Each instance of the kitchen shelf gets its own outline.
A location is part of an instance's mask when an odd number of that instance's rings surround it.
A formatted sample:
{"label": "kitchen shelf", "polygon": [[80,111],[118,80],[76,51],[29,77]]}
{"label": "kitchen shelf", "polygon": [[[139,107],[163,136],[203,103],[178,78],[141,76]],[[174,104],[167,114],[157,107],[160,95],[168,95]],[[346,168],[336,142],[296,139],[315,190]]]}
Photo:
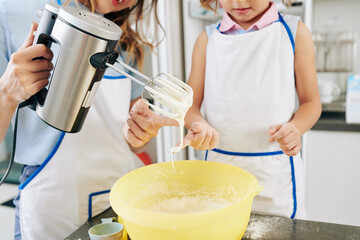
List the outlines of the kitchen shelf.
{"label": "kitchen shelf", "polygon": [[317,73],[336,73],[351,74],[352,72],[353,71],[343,70],[328,70],[330,71],[322,70],[317,70]]}
{"label": "kitchen shelf", "polygon": [[[337,31],[333,29],[329,26],[322,31],[316,31],[312,33],[312,36],[315,48],[315,57],[317,69],[317,72],[336,73],[352,73],[356,65],[357,61],[357,47],[358,33],[355,31]],[[334,18],[333,20],[335,25],[337,20]]]}
{"label": "kitchen shelf", "polygon": [[316,3],[342,3],[347,1],[348,2],[355,2],[359,0],[313,0],[315,4]]}
{"label": "kitchen shelf", "polygon": [[332,112],[345,113],[346,111],[346,93],[341,93],[340,97],[336,100],[331,102],[332,103],[322,103],[322,112]]}
{"label": "kitchen shelf", "polygon": [[342,102],[338,102],[326,103],[322,103],[322,111],[325,112],[343,112],[343,114],[346,110],[346,102],[344,101]]}

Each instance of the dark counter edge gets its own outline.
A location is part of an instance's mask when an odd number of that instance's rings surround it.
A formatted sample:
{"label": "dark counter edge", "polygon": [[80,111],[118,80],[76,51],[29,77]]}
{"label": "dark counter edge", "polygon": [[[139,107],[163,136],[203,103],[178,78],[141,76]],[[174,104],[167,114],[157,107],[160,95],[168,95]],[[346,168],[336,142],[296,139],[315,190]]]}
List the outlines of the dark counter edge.
{"label": "dark counter edge", "polygon": [[[352,226],[321,222],[293,219],[286,218],[282,217],[261,215],[257,214],[251,214],[251,215],[248,227],[243,237],[243,240],[251,240],[255,239],[270,240],[281,240],[285,239],[306,240],[310,239],[313,240],[322,239],[360,240],[360,226]],[[94,217],[80,227],[64,240],[89,240],[88,231],[92,226],[101,223],[101,218],[106,218],[117,217],[111,207],[102,213]],[[252,232],[252,227],[255,226],[255,228],[260,226],[265,223],[270,223],[271,227],[265,228],[264,236],[259,237],[259,233]]]}
{"label": "dark counter edge", "polygon": [[117,217],[116,213],[114,212],[112,208],[108,208],[108,209],[94,217],[81,226],[74,232],[66,238],[64,239],[67,240],[80,240],[78,239],[85,240],[90,240],[90,238],[88,234],[88,231],[91,227],[101,223],[101,219],[104,218],[108,218]]}
{"label": "dark counter edge", "polygon": [[312,130],[327,131],[335,131],[354,132],[360,132],[360,124],[354,124],[346,123],[346,116],[345,112],[322,112],[322,113],[319,119],[316,123],[311,129]]}

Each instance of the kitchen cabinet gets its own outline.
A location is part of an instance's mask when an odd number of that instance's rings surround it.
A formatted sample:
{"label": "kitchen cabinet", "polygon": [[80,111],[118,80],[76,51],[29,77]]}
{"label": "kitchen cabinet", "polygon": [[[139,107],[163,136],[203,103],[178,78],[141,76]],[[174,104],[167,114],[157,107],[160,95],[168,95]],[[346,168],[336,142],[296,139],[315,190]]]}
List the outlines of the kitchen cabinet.
{"label": "kitchen cabinet", "polygon": [[[345,115],[347,80],[349,75],[358,73],[360,70],[360,66],[356,63],[360,56],[360,49],[356,49],[359,44],[359,38],[355,36],[360,32],[360,15],[357,13],[360,6],[360,1],[356,0],[313,0],[312,27],[313,34],[328,30],[329,23],[331,32],[352,32],[354,41],[351,45],[352,47],[352,55],[348,55],[351,60],[345,67],[345,72],[334,72],[318,71],[318,79],[324,81],[330,81],[336,83],[340,86],[342,93],[340,99],[329,104],[323,104],[323,111],[322,116],[315,126],[303,137],[303,158],[305,162],[305,170],[307,183],[306,194],[306,201],[309,220],[321,221],[360,226],[360,209],[359,205],[360,199],[360,191],[359,187],[360,179],[360,155],[359,151],[360,135],[360,125],[356,124],[346,124],[345,119]],[[340,55],[344,53],[341,48],[337,48],[339,56],[335,57],[340,60]]]}
{"label": "kitchen cabinet", "polygon": [[309,220],[360,226],[360,209],[359,205],[360,201],[360,190],[359,186],[360,182],[360,154],[359,150],[360,136],[360,131],[339,131],[317,130],[311,130],[304,136],[303,143],[303,157],[305,162],[307,186],[306,195],[306,201],[308,217]]}

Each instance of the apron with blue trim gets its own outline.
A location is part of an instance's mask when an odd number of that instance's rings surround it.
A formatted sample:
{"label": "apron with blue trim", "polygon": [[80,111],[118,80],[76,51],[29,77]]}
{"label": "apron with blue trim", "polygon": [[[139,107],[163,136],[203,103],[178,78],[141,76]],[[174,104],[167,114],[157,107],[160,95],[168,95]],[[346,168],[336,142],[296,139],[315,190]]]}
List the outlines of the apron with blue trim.
{"label": "apron with blue trim", "polygon": [[[39,118],[35,112],[27,107],[20,109],[18,123],[19,121],[15,161],[24,164],[34,166],[27,169],[32,173],[29,178],[25,173],[22,177],[27,177],[19,187],[21,192],[18,204],[21,235],[22,239],[37,240],[50,239],[48,240],[63,239],[83,224],[90,218],[110,207],[108,192],[115,181],[126,173],[138,167],[143,165],[140,159],[131,151],[122,134],[122,129],[127,119],[131,96],[131,81],[120,76],[111,69],[107,69],[104,77],[94,98],[93,102],[81,131],[75,134],[65,134],[48,126]],[[35,17],[36,10],[41,10],[51,0],[27,0],[17,1],[10,0],[1,2],[0,12],[5,14],[0,19],[5,21],[3,25],[7,26],[6,20],[8,20],[7,39],[9,55],[22,44],[29,30],[31,20],[40,20]],[[22,9],[28,9],[23,14],[23,19],[17,19],[20,4]],[[71,1],[69,5],[76,7],[75,1]],[[81,9],[85,7],[80,4]],[[54,55],[54,60],[58,58]]]}
{"label": "apron with blue trim", "polygon": [[303,162],[299,154],[293,157],[286,156],[281,151],[277,142],[269,143],[269,126],[276,124],[282,124],[291,120],[296,109],[296,95],[294,71],[294,56],[293,37],[288,26],[279,14],[280,20],[260,30],[237,35],[226,35],[216,30],[209,36],[206,55],[206,68],[203,105],[204,115],[209,124],[215,128],[220,134],[220,140],[216,150],[208,152],[207,160],[227,163],[243,168],[257,177],[260,184],[264,186],[265,190],[254,198],[253,212],[296,218],[305,218]]}
{"label": "apron with blue trim", "polygon": [[122,129],[127,119],[130,103],[131,83],[129,79],[112,80],[115,76],[107,76],[102,80],[81,131],[74,134],[61,134],[51,153],[35,172],[20,186],[21,192],[19,207],[20,226],[22,239],[38,240],[47,239],[63,239],[83,224],[89,219],[110,207],[108,194],[115,181],[128,172],[143,165],[140,159],[131,151],[122,134]]}

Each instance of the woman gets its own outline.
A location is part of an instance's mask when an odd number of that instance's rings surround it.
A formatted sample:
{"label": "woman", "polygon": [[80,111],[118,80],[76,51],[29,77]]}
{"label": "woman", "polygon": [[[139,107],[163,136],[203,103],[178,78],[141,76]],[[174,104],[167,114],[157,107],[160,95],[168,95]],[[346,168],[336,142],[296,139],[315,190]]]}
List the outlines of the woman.
{"label": "woman", "polygon": [[[81,131],[75,134],[66,134],[48,126],[39,119],[35,112],[28,108],[23,108],[19,110],[18,136],[15,161],[25,165],[20,180],[19,194],[14,201],[16,208],[16,239],[63,239],[88,219],[109,207],[108,192],[114,182],[124,174],[141,165],[140,161],[133,152],[139,152],[157,133],[160,127],[166,125],[175,125],[176,123],[170,119],[153,114],[143,101],[138,101],[142,89],[108,68],[101,83]],[[37,24],[33,24],[31,30],[24,43],[20,46],[28,30],[23,27],[31,21],[37,10],[42,10],[47,0],[0,0],[0,7],[3,11],[0,23],[0,70],[5,72],[0,79],[0,140],[2,141],[18,104],[26,100],[48,84],[48,78],[53,67],[51,61],[53,57],[52,51],[43,45],[32,45]],[[130,19],[135,20],[136,26],[143,17],[145,6],[144,0],[81,0],[69,3],[73,6],[85,7],[112,20],[122,28],[123,33],[118,47],[123,59],[128,59],[133,65],[142,66],[144,54],[142,44],[153,45],[141,37],[141,33],[129,27],[134,23]],[[158,0],[152,0],[149,9],[155,9]],[[18,11],[20,5],[25,11]],[[32,60],[43,56],[42,60]],[[14,53],[14,49],[20,49]]]}

